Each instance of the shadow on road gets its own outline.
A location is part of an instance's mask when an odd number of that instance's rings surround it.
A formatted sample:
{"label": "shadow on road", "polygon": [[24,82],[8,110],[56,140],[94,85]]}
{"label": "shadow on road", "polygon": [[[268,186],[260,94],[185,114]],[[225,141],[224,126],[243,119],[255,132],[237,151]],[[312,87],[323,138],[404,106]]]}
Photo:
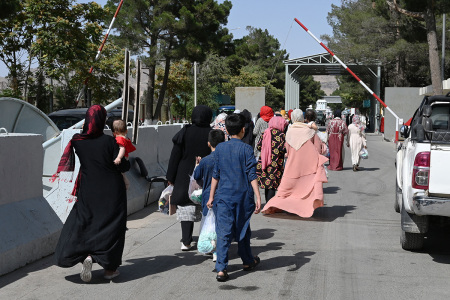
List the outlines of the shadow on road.
{"label": "shadow on road", "polygon": [[[254,272],[264,271],[268,271],[281,268],[289,267],[288,272],[293,272],[299,270],[303,265],[307,264],[312,259],[308,258],[316,253],[315,252],[307,251],[302,252],[298,252],[291,256],[280,256],[272,257],[268,259],[264,259],[264,256],[260,256],[262,262],[256,268]],[[241,264],[237,270],[235,266],[229,266],[228,271],[230,276],[229,280],[237,279],[250,273],[242,270],[242,266]],[[248,290],[252,290],[253,286],[245,287],[236,287],[232,285],[221,285],[218,289],[227,290],[237,289]],[[255,249],[255,254],[257,251]]]}
{"label": "shadow on road", "polygon": [[381,169],[379,168],[371,168],[359,167],[360,171],[359,169],[360,173],[362,171],[376,171]]}
{"label": "shadow on road", "polygon": [[276,229],[264,228],[265,229],[253,230],[252,231],[252,235],[251,233],[252,239],[254,238],[258,240],[264,240],[272,238],[274,235],[274,231],[275,233]]}
{"label": "shadow on road", "polygon": [[449,224],[442,226],[435,224],[430,224],[429,232],[426,235],[423,252],[428,253],[433,259],[436,262],[444,264],[450,264],[450,239],[449,241],[450,228]]}
{"label": "shadow on road", "polygon": [[342,189],[340,187],[330,186],[328,187],[324,187],[323,189],[323,193],[326,194],[335,194],[340,190]]}
{"label": "shadow on road", "polygon": [[332,222],[338,218],[343,217],[347,214],[354,210],[357,206],[349,205],[343,206],[330,206],[332,207],[326,206],[317,208],[314,212],[313,216],[309,218],[303,218],[295,214],[289,213],[288,212],[276,213],[268,215],[264,215],[265,217],[281,219],[298,220],[305,221]]}

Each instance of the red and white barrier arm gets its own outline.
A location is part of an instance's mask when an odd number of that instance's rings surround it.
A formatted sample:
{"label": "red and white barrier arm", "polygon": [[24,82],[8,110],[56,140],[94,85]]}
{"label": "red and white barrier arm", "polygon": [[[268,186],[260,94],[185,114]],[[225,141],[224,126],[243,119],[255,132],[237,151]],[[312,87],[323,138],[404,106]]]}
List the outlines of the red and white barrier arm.
{"label": "red and white barrier arm", "polygon": [[374,93],[354,72],[339,59],[329,48],[325,45],[305,26],[296,18],[295,17],[295,21],[312,37],[331,55],[341,64],[343,68],[347,70],[369,93],[384,107],[395,117],[396,121],[396,127],[395,142],[398,142],[398,132],[399,122],[400,118],[381,100],[379,96]]}
{"label": "red and white barrier arm", "polygon": [[[114,23],[119,12],[122,6],[124,0],[121,0],[118,6],[111,22],[110,23],[109,27],[106,34],[105,35],[100,47],[99,47],[98,51],[94,60],[94,62],[99,58],[102,50],[106,42]],[[76,101],[78,104],[78,102],[81,97],[82,92],[81,91]],[[92,65],[89,71],[89,74],[92,74],[93,70],[93,66]],[[88,78],[86,78],[84,84],[86,86],[88,82]]]}

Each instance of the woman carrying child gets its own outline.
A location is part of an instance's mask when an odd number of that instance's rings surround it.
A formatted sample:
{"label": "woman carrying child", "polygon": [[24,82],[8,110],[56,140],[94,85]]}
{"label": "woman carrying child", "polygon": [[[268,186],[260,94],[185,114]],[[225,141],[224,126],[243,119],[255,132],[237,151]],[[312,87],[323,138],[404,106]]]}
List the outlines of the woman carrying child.
{"label": "woman carrying child", "polygon": [[274,196],[282,177],[284,169],[284,158],[286,150],[285,147],[285,136],[284,131],[287,124],[283,117],[275,116],[269,121],[268,127],[265,131],[257,146],[258,151],[260,151],[261,155],[257,165],[256,171],[259,186],[265,190],[265,198],[267,202]]}
{"label": "woman carrying child", "polygon": [[188,192],[190,177],[193,173],[197,156],[204,157],[211,153],[208,144],[208,135],[211,129],[210,124],[212,117],[212,111],[209,107],[202,105],[197,105],[192,112],[192,125],[186,125],[172,138],[173,146],[166,176],[169,183],[174,186],[171,198],[171,204],[177,205],[177,220],[181,221],[181,229],[182,233],[181,250],[188,251],[192,249],[194,221],[200,221],[201,217],[200,207],[194,204],[189,198]]}

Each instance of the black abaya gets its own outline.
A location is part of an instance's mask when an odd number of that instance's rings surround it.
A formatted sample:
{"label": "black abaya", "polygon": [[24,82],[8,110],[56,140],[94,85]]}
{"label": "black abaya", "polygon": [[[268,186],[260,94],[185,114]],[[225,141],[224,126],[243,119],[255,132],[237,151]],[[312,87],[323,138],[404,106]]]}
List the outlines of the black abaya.
{"label": "black abaya", "polygon": [[73,141],[73,146],[81,164],[80,170],[82,174],[76,202],[65,223],[55,251],[58,267],[71,267],[84,260],[89,255],[106,270],[116,270],[121,262],[125,238],[127,211],[127,199],[124,181],[122,176],[113,162],[119,151],[119,147],[113,137],[106,135],[102,135],[97,138],[79,141]]}

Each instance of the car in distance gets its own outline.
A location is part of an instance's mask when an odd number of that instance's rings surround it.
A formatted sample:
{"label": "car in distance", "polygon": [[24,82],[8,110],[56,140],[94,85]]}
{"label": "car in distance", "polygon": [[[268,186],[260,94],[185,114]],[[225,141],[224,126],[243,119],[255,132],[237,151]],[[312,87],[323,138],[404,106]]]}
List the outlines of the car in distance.
{"label": "car in distance", "polygon": [[[84,119],[88,108],[77,108],[73,109],[65,109],[53,112],[47,115],[57,126],[61,130],[69,128]],[[117,108],[112,110],[107,113],[107,119],[106,124],[110,129],[114,120],[121,119],[122,115],[122,108]],[[133,122],[134,112],[131,110],[129,110],[128,115],[128,122]]]}

